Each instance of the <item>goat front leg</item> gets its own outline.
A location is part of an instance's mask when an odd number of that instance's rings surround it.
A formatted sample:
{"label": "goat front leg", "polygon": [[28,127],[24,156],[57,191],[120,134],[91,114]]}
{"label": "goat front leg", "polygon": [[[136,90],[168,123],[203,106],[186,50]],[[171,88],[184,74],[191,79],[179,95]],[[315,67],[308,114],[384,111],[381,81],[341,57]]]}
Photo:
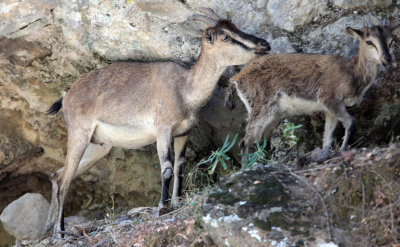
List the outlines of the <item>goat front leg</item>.
{"label": "goat front leg", "polygon": [[356,130],[356,120],[348,113],[345,105],[342,101],[338,100],[334,100],[336,101],[330,102],[326,105],[330,112],[329,114],[330,114],[337,118],[343,125],[345,129],[345,134],[343,138],[343,141],[341,146],[340,151],[343,151],[347,149],[349,140],[352,137]]}
{"label": "goat front leg", "polygon": [[325,125],[323,139],[323,149],[330,149],[333,139],[333,133],[337,125],[338,121],[338,119],[332,115],[328,113],[325,113]]}
{"label": "goat front leg", "polygon": [[184,174],[183,176],[185,161],[185,153],[188,136],[187,134],[187,136],[179,137],[174,138],[174,151],[175,155],[174,170],[174,182],[172,199],[171,203],[174,209],[178,206],[179,200],[182,195],[182,185]]}
{"label": "goat front leg", "polygon": [[161,171],[162,189],[160,201],[158,207],[160,215],[166,211],[167,209],[169,193],[169,187],[170,183],[173,173],[171,158],[171,128],[160,127],[157,132],[157,150],[159,158]]}
{"label": "goat front leg", "polygon": [[[353,117],[348,114],[342,119],[344,120],[341,120],[345,128],[345,136],[344,136],[342,145],[340,149],[340,151],[343,151],[347,149],[348,147],[348,143],[349,141],[356,131],[357,125],[356,126],[356,121]],[[346,112],[347,114],[347,111]]]}

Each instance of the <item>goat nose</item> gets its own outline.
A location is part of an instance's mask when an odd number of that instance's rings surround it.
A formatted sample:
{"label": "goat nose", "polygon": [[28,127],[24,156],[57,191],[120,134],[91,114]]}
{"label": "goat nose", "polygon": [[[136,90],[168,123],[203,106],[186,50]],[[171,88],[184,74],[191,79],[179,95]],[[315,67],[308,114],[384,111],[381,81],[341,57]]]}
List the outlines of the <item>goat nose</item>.
{"label": "goat nose", "polygon": [[259,42],[260,47],[261,46],[264,46],[268,51],[271,50],[269,43],[265,40],[261,39]]}

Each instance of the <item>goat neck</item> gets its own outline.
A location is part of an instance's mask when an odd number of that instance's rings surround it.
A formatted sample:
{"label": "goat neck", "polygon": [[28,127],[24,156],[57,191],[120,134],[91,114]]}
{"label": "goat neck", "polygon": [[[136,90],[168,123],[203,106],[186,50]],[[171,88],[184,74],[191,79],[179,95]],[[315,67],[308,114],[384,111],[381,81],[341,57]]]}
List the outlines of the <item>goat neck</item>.
{"label": "goat neck", "polygon": [[378,73],[380,65],[378,64],[374,61],[368,58],[362,51],[362,47],[361,46],[356,56],[353,57],[351,62],[353,66],[354,70],[355,79],[357,88],[357,94],[359,94],[362,98],[364,94],[374,82]]}
{"label": "goat neck", "polygon": [[205,105],[211,96],[216,86],[219,79],[224,71],[226,67],[220,65],[210,56],[205,52],[202,52],[199,57],[195,65],[191,68],[187,82],[186,92],[185,99],[186,104],[192,109],[196,109],[200,108]]}

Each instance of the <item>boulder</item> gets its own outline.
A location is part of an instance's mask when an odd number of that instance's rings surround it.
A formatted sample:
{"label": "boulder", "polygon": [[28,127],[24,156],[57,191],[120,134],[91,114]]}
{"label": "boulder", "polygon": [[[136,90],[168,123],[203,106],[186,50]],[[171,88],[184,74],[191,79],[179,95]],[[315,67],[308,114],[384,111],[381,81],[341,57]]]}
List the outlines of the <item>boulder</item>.
{"label": "boulder", "polygon": [[26,193],[18,199],[8,205],[3,211],[0,217],[0,221],[1,221],[5,229],[18,240],[36,240],[41,238],[45,233],[44,227],[49,209],[49,204],[47,200],[40,194],[34,193]]}
{"label": "boulder", "polygon": [[270,0],[267,5],[267,10],[273,24],[278,27],[285,30],[292,32],[297,28],[309,22],[324,12],[326,7],[327,3],[326,1],[314,0],[297,0],[293,1],[287,0]]}
{"label": "boulder", "polygon": [[310,53],[318,53],[335,54],[339,54],[343,56],[351,56],[357,53],[357,40],[351,36],[346,32],[346,27],[350,27],[360,29],[364,27],[366,18],[373,24],[381,24],[382,20],[374,16],[368,15],[351,15],[349,16],[345,16],[332,23],[325,26],[320,26],[314,29],[309,30],[302,35],[302,39],[305,44],[307,44],[302,47],[305,52]]}
{"label": "boulder", "polygon": [[260,165],[255,168],[236,173],[222,180],[217,188],[210,193],[206,202],[203,206],[204,211],[203,224],[213,241],[219,246],[320,246],[324,244],[329,244],[329,237],[324,224],[325,220],[322,214],[313,211],[313,195],[303,182],[299,181],[277,169]]}
{"label": "boulder", "polygon": [[380,8],[383,8],[391,6],[393,4],[392,0],[361,0],[363,1],[357,0],[334,0],[333,3],[333,5],[344,9],[349,9],[360,8],[371,7],[376,6]]}

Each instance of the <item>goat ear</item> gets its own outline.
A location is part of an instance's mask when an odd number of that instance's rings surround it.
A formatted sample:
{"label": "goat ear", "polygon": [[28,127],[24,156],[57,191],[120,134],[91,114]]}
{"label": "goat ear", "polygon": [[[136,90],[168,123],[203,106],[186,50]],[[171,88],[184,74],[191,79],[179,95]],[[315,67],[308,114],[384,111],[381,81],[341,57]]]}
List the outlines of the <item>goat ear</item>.
{"label": "goat ear", "polygon": [[204,33],[204,37],[207,43],[213,44],[214,41],[216,37],[214,28],[210,27],[211,28],[207,28]]}
{"label": "goat ear", "polygon": [[351,28],[349,27],[346,28],[347,33],[356,38],[361,40],[363,38],[364,32],[360,30]]}

